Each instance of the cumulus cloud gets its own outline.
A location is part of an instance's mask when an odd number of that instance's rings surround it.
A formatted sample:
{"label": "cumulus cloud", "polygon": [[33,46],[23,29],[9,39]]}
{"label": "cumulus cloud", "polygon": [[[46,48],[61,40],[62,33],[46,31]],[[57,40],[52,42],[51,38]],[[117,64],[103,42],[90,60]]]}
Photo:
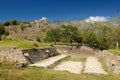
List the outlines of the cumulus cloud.
{"label": "cumulus cloud", "polygon": [[39,20],[46,20],[48,18],[45,17],[43,17]]}
{"label": "cumulus cloud", "polygon": [[108,21],[108,18],[110,17],[98,16],[94,16],[96,17],[92,16],[88,17],[90,18],[85,19],[85,22],[104,22]]}
{"label": "cumulus cloud", "polygon": [[47,19],[46,17],[42,17],[42,20]]}

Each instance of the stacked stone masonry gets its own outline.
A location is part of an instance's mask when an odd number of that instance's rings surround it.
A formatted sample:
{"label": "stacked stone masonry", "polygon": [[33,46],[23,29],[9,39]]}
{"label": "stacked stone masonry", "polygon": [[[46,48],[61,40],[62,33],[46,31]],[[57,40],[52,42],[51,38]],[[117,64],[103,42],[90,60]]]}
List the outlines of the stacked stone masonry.
{"label": "stacked stone masonry", "polygon": [[19,49],[14,48],[16,47],[0,47],[0,61],[3,62],[5,61],[10,62],[15,62],[26,63],[27,62],[24,56],[23,55],[21,50]]}
{"label": "stacked stone masonry", "polygon": [[58,53],[55,48],[40,49],[27,49],[25,50],[17,49],[14,47],[0,47],[0,62],[5,62],[5,61],[9,62],[13,62],[14,64],[14,62],[23,63],[30,63],[28,64],[34,63],[38,61],[40,61],[49,57],[53,56],[58,55]]}

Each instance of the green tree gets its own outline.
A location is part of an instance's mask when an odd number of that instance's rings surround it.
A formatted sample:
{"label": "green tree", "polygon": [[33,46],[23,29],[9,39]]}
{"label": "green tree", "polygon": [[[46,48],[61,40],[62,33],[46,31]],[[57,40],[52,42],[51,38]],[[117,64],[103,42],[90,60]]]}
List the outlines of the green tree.
{"label": "green tree", "polygon": [[41,40],[39,36],[37,36],[36,39],[37,42],[41,42]]}
{"label": "green tree", "polygon": [[53,29],[51,30],[46,33],[47,37],[46,36],[46,41],[51,42],[55,42],[55,44],[60,41],[61,33],[60,35],[60,30],[58,29]]}
{"label": "green tree", "polygon": [[108,45],[109,40],[108,36],[110,36],[108,34],[110,33],[109,29],[110,31],[109,27],[108,27],[105,25],[102,26],[100,26],[99,29],[98,39],[99,41],[99,47],[101,50],[106,49],[110,48],[109,47],[109,43]]}
{"label": "green tree", "polygon": [[82,46],[82,38],[79,32],[76,36],[75,35],[73,39],[75,43],[76,42],[77,42],[79,47],[80,43]]}
{"label": "green tree", "polygon": [[111,30],[112,32],[111,28],[106,25],[95,23],[97,24],[93,24],[88,27],[84,28],[83,27],[83,31],[82,29],[81,32],[82,36],[81,34],[84,44],[88,46],[100,49],[100,50],[107,49],[109,48],[111,40],[110,37],[111,39]]}
{"label": "green tree", "polygon": [[120,48],[119,47],[120,39],[120,35],[119,37],[120,33],[120,28],[118,27],[114,27],[113,29],[114,41],[116,45],[116,49]]}
{"label": "green tree", "polygon": [[62,36],[66,41],[68,44],[70,46],[72,42],[74,39],[74,38],[78,33],[78,28],[70,25],[66,26],[61,26],[61,30]]}
{"label": "green tree", "polygon": [[94,48],[98,48],[99,43],[98,45],[98,39],[97,35],[93,32],[88,32],[86,35],[85,39],[84,40],[84,41],[86,45]]}
{"label": "green tree", "polygon": [[8,21],[4,23],[4,26],[9,26],[10,24],[10,22]]}
{"label": "green tree", "polygon": [[0,39],[1,41],[1,36],[6,32],[5,27],[1,25],[0,28]]}
{"label": "green tree", "polygon": [[11,20],[10,23],[12,25],[18,25],[18,21],[16,20]]}

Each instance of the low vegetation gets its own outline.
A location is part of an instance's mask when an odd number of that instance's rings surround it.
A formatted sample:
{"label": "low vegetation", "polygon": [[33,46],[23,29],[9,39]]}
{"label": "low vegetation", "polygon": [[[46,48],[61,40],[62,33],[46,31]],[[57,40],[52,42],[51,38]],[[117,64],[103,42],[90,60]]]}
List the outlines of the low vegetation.
{"label": "low vegetation", "polygon": [[82,54],[72,53],[70,54],[66,54],[70,56],[68,59],[72,61],[79,61],[84,63],[89,55]]}
{"label": "low vegetation", "polygon": [[[120,46],[119,47],[120,42],[120,38],[119,33],[120,35],[120,30],[119,26],[116,26],[110,23],[93,23],[79,22],[79,26],[78,23],[76,23],[73,25],[71,21],[69,24],[66,25],[62,23],[64,22],[60,22],[60,26],[58,23],[56,26],[52,24],[56,24],[55,22],[51,23],[46,24],[48,25],[43,24],[38,21],[37,23],[33,21],[34,22],[24,22],[16,20],[12,20],[4,23],[1,23],[0,26],[5,27],[4,29],[0,29],[1,30],[0,32],[5,29],[9,31],[10,35],[12,35],[12,36],[8,38],[13,39],[23,39],[32,41],[36,40],[38,42],[54,42],[54,44],[57,44],[59,42],[63,42],[67,43],[68,46],[72,45],[72,43],[77,43],[78,45],[78,46],[83,44],[93,48],[96,48],[101,50],[113,48],[117,47],[116,48],[118,49]],[[0,35],[3,35],[3,33],[0,33]],[[85,23],[84,24],[84,25],[81,24]],[[39,22],[39,26],[38,24]],[[8,32],[7,33],[8,35]]]}
{"label": "low vegetation", "polygon": [[[118,49],[120,46],[120,35],[119,37],[120,32],[120,28],[115,26],[111,24],[106,24],[108,23],[102,24],[97,23],[91,24],[85,23],[85,25],[84,26],[78,25],[79,26],[73,25],[64,25],[56,27],[57,28],[47,25],[45,26],[47,27],[42,26],[41,28],[40,24],[36,30],[36,27],[33,22],[33,25],[29,24],[30,23],[20,22],[16,20],[12,20],[4,23],[0,24],[0,46],[4,46],[6,47],[13,46],[17,48],[23,49],[27,49],[46,48],[50,48],[53,43],[56,44],[65,44],[69,46],[73,45],[77,45],[78,47],[82,45],[85,45],[90,47],[95,48],[102,50],[106,49],[110,49],[109,51],[116,55],[120,56],[120,52],[119,49]],[[16,69],[13,64],[7,63],[0,63],[0,80],[120,80],[119,74],[100,75],[90,74],[86,74],[82,73],[78,75],[74,74],[64,71],[56,71],[49,69],[40,68],[34,67],[27,67],[20,69]],[[74,53],[68,55],[71,56],[63,60],[66,61],[70,60],[73,61],[80,61],[84,63],[86,60],[87,56],[82,54],[72,54]],[[18,36],[18,34],[24,33],[23,35],[25,36],[24,39],[26,40],[12,40],[12,36],[10,39],[11,40],[2,40],[2,36],[5,35],[5,36],[9,35],[9,32],[7,30],[8,26],[9,28],[10,26],[14,26],[12,28],[8,29],[10,31],[10,35],[14,35],[13,34]],[[104,62],[102,57],[98,60],[103,64],[103,68],[107,71],[107,68],[103,62]],[[35,39],[29,39],[28,36],[31,35],[37,38]],[[21,27],[19,31],[20,32],[16,31],[19,30],[16,28]],[[117,49],[115,50],[109,48],[114,48],[116,47]],[[28,24],[28,26],[24,25],[22,24]],[[36,33],[37,35],[32,35],[32,34]],[[26,37],[24,34],[27,34]],[[29,32],[31,33],[27,33],[27,31]],[[37,33],[36,32],[37,29]]]}
{"label": "low vegetation", "polygon": [[[14,65],[7,63],[2,63],[4,64],[0,64],[0,80],[120,80],[119,74],[102,75],[92,74],[87,74],[83,73],[79,74],[73,74],[66,71],[55,71],[51,69],[40,68],[36,67],[27,67],[20,69],[16,69],[14,66]],[[73,60],[73,59],[69,57],[65,60]],[[81,60],[80,57],[78,61]]]}
{"label": "low vegetation", "polygon": [[116,49],[109,49],[108,51],[114,54],[115,55],[120,56],[120,50]]}
{"label": "low vegetation", "polygon": [[34,41],[18,40],[3,40],[5,41],[0,41],[0,46],[12,47],[10,46],[14,47],[12,46],[23,49],[28,49],[41,48],[50,48],[52,43],[42,43]]}
{"label": "low vegetation", "polygon": [[111,27],[107,25],[92,24],[84,28],[82,27],[78,29],[78,27],[69,25],[65,26],[64,25],[60,27],[53,29],[49,30],[46,34],[46,38],[45,41],[48,42],[55,42],[53,43],[57,44],[57,42],[66,42],[69,46],[73,44],[72,43],[76,42],[77,44],[78,42],[78,46],[83,44],[93,48],[96,48],[102,50],[112,48],[116,48],[114,47],[118,48],[120,46],[118,46],[120,42],[119,43],[120,38],[119,36],[120,32],[120,28],[116,27],[111,26],[113,27]]}

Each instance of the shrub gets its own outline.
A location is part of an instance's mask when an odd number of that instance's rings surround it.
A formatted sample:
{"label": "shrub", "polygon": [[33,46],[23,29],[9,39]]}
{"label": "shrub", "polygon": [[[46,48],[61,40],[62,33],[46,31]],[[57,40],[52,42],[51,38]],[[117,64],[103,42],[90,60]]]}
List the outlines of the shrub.
{"label": "shrub", "polygon": [[36,39],[37,42],[41,42],[40,37],[37,36]]}
{"label": "shrub", "polygon": [[4,23],[4,26],[9,26],[10,24],[10,22],[8,21]]}
{"label": "shrub", "polygon": [[16,20],[11,20],[10,23],[12,25],[18,25],[18,21]]}

